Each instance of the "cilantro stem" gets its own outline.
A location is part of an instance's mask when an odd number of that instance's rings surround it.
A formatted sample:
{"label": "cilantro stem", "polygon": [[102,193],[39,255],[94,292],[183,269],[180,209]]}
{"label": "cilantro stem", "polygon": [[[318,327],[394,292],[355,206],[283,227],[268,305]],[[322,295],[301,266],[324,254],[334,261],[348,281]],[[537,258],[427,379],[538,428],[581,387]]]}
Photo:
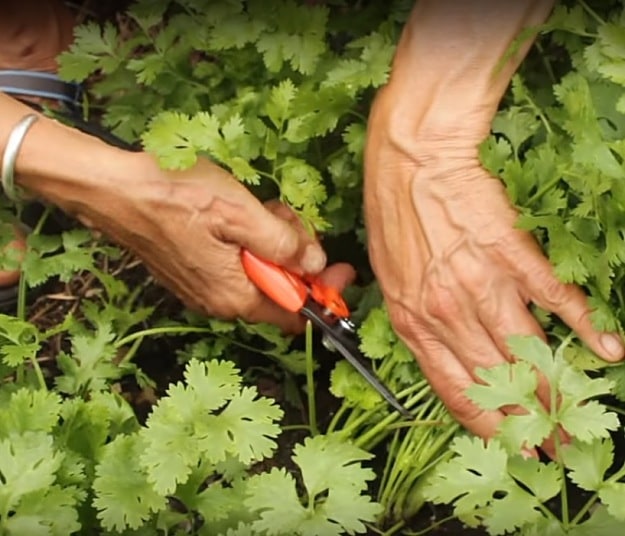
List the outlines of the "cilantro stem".
{"label": "cilantro stem", "polygon": [[558,175],[552,179],[545,184],[527,201],[526,206],[530,206],[536,202],[552,189],[563,179]]}
{"label": "cilantro stem", "polygon": [[[21,320],[25,320],[26,314],[27,285],[26,278],[23,273],[19,280],[18,286],[17,317]],[[46,206],[36,225],[30,234],[35,235],[39,235],[51,211],[50,206]]]}
{"label": "cilantro stem", "polygon": [[551,63],[547,57],[543,47],[539,41],[536,41],[535,45],[537,49],[540,53],[542,62],[552,84],[555,85],[557,82]]}
{"label": "cilantro stem", "polygon": [[525,96],[530,106],[536,114],[540,119],[544,126],[548,134],[553,134],[551,127],[547,118],[542,110],[535,102],[530,96],[528,91]]}
{"label": "cilantro stem", "polygon": [[[583,517],[587,513],[597,500],[599,497],[598,491],[592,495],[584,505],[577,513],[571,522],[574,525],[579,524]],[[625,465],[611,476],[605,480],[605,483],[618,481],[625,476]]]}
{"label": "cilantro stem", "polygon": [[143,341],[144,337],[140,337],[135,340],[130,348],[119,362],[119,366],[122,366],[130,361],[136,354],[140,346]]}
{"label": "cilantro stem", "polygon": [[367,122],[367,118],[361,113],[353,109],[349,109],[351,110],[348,110],[348,113],[359,119],[364,123],[366,124]]}
{"label": "cilantro stem", "polygon": [[368,528],[377,534],[381,536],[391,536],[396,533],[400,530],[405,527],[406,521],[404,520],[400,520],[388,529],[384,531],[382,531],[372,526],[367,525]]}
{"label": "cilantro stem", "polygon": [[381,503],[387,508],[387,503],[382,501],[383,493],[387,486],[386,485],[390,478],[393,467],[394,453],[398,447],[399,438],[400,434],[399,431],[395,431],[389,447],[386,461],[381,478],[377,496],[377,501]]}
{"label": "cilantro stem", "polygon": [[[27,284],[25,275],[22,273],[19,280],[18,287],[17,312],[17,316],[20,320],[25,321],[26,317]],[[29,360],[35,373],[39,386],[41,390],[47,391],[47,386],[39,363],[35,355],[30,355]],[[51,211],[50,206],[46,206],[36,225],[31,234],[36,235],[40,234],[44,224],[48,217]],[[18,377],[20,374],[20,369],[18,369]]]}
{"label": "cilantro stem", "polygon": [[599,497],[598,492],[595,492],[573,518],[571,522],[572,525],[576,525],[580,523],[582,519],[590,509],[595,503]]}
{"label": "cilantro stem", "polygon": [[[568,493],[566,485],[566,473],[564,465],[562,461],[562,446],[560,437],[557,428],[554,433],[554,445],[555,447],[556,459],[561,477],[561,505],[562,523],[565,530],[567,532],[570,525],[570,517],[568,499]],[[551,388],[550,404],[552,419],[553,422],[557,422],[556,414],[557,408],[557,391],[555,387]]]}
{"label": "cilantro stem", "polygon": [[407,536],[422,536],[439,527],[446,523],[455,519],[457,517],[454,515],[449,515],[437,521],[433,522],[426,528],[422,530],[415,532],[403,532]]}
{"label": "cilantro stem", "polygon": [[297,424],[293,425],[285,425],[281,426],[281,430],[284,432],[285,431],[295,431],[304,430],[309,431],[311,430],[309,425],[305,424]]}
{"label": "cilantro stem", "polygon": [[[385,437],[388,432],[390,425],[399,418],[398,414],[394,412],[388,415],[354,441],[356,445],[366,450],[370,450]],[[405,403],[405,407],[409,409],[424,397],[431,393],[431,388],[424,379],[420,384],[426,384],[414,397]],[[409,421],[417,426],[420,424],[417,419]]]}
{"label": "cilantro stem", "polygon": [[308,415],[310,431],[312,436],[318,435],[319,433],[317,422],[316,411],[315,390],[314,375],[313,346],[313,335],[312,324],[309,319],[306,323],[305,340],[306,368],[307,397],[308,403]]}
{"label": "cilantro stem", "polygon": [[280,181],[276,178],[275,174],[269,173],[255,168],[255,170],[259,175],[268,179],[269,179],[276,184],[279,189],[281,185]]}
{"label": "cilantro stem", "polygon": [[199,333],[213,333],[212,329],[207,327],[187,326],[168,326],[162,327],[151,328],[135,332],[121,338],[115,342],[115,348],[119,348],[136,340],[147,336],[158,335],[176,334]]}
{"label": "cilantro stem", "polygon": [[[438,437],[432,427],[415,427],[406,434],[401,442],[394,451],[389,449],[389,457],[394,459],[387,480],[383,482],[381,494],[379,501],[383,504],[406,505],[409,499],[409,495],[417,480],[445,457],[449,454],[445,449],[451,437],[457,432],[457,425],[451,424]],[[440,399],[432,398],[420,407],[418,417],[430,416],[439,420],[445,415],[446,411]]]}
{"label": "cilantro stem", "polygon": [[605,407],[607,409],[614,412],[619,414],[625,416],[625,410],[616,406],[605,404],[603,404]]}
{"label": "cilantro stem", "polygon": [[339,408],[334,415],[329,424],[327,428],[326,433],[330,433],[334,431],[338,426],[340,421],[345,414],[352,408],[344,402]]}
{"label": "cilantro stem", "polygon": [[583,0],[579,0],[580,4],[585,11],[600,25],[604,25],[606,24],[605,20],[604,20]]}

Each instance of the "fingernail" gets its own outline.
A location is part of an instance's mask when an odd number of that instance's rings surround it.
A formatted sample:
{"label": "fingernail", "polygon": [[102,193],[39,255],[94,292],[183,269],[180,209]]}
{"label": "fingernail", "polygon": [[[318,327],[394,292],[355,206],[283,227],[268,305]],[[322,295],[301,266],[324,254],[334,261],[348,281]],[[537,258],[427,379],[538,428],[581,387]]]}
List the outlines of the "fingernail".
{"label": "fingernail", "polygon": [[315,274],[321,272],[325,266],[326,260],[325,254],[320,247],[310,243],[305,249],[301,261],[302,269],[307,273]]}
{"label": "fingernail", "polygon": [[611,357],[616,360],[623,358],[625,353],[625,349],[619,337],[613,334],[604,333],[600,337],[600,342],[604,349],[609,355]]}

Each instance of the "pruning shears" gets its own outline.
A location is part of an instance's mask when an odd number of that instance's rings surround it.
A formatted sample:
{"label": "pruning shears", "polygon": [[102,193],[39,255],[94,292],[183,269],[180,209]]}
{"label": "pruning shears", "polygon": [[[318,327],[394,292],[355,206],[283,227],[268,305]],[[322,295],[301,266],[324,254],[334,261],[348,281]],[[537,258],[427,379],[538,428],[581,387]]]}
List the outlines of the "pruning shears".
{"label": "pruning shears", "polygon": [[244,248],[241,253],[241,261],[247,275],[261,291],[285,310],[303,315],[322,331],[324,346],[337,350],[371,385],[384,399],[404,417],[413,418],[412,414],[404,407],[386,385],[382,382],[368,365],[359,348],[359,342],[355,325],[350,319],[350,311],[338,290],[325,284],[315,277],[302,277],[284,268],[256,256]]}

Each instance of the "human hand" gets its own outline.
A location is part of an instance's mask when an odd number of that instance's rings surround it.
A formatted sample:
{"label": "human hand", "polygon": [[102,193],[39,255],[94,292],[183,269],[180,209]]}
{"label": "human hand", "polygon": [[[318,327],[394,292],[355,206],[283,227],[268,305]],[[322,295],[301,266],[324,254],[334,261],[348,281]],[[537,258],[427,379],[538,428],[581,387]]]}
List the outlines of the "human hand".
{"label": "human hand", "polygon": [[[586,297],[579,287],[562,283],[554,276],[552,267],[531,235],[515,227],[517,214],[509,202],[501,182],[487,173],[479,164],[477,152],[480,132],[430,132],[414,139],[394,136],[388,122],[390,102],[382,91],[370,115],[365,161],[365,206],[370,258],[385,297],[392,323],[398,334],[414,353],[425,376],[456,419],[469,430],[485,438],[493,436],[505,413],[522,413],[522,408],[506,408],[505,412],[481,410],[466,397],[465,390],[476,381],[475,367],[490,367],[513,360],[505,341],[512,334],[545,336],[527,307],[530,302],[558,315],[601,357],[610,361],[622,359],[624,351],[619,338],[593,330]],[[547,403],[544,389],[538,392]]]}
{"label": "human hand", "polygon": [[355,271],[348,264],[339,264],[325,268],[326,257],[318,241],[306,231],[296,214],[283,204],[273,201],[263,205],[238,181],[225,171],[203,158],[191,169],[181,172],[161,171],[147,155],[139,155],[148,165],[150,170],[143,180],[131,181],[126,189],[93,193],[75,214],[86,224],[96,228],[137,254],[159,282],[175,293],[190,309],[227,319],[240,318],[250,322],[268,322],[278,325],[286,332],[297,332],[303,330],[304,322],[299,315],[286,312],[259,291],[244,273],[240,260],[240,248],[246,248],[256,255],[299,273],[319,274],[323,281],[341,290],[354,279]]}

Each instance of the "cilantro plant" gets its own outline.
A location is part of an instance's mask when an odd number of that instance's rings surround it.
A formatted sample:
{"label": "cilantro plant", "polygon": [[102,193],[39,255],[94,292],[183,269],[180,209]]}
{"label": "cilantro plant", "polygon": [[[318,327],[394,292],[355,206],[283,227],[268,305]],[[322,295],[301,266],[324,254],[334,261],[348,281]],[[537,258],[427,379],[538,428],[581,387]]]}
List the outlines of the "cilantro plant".
{"label": "cilantro plant", "polygon": [[[623,333],[625,313],[622,291],[624,273],[623,166],[625,79],[619,74],[623,56],[622,38],[625,33],[625,12],[619,3],[560,2],[545,25],[538,29],[538,43],[519,71],[492,125],[492,134],[481,146],[481,161],[494,174],[502,178],[511,199],[521,212],[517,225],[534,233],[562,281],[579,284],[589,293],[596,328]],[[536,308],[536,315],[548,334],[555,353],[538,340],[514,338],[510,344],[519,362],[479,373],[486,385],[473,386],[468,393],[480,406],[491,409],[519,403],[528,413],[506,417],[497,438],[486,445],[474,438],[458,437],[452,445],[453,458],[435,470],[425,495],[432,501],[453,504],[455,514],[470,526],[484,525],[490,534],[615,534],[623,531],[623,459],[613,444],[621,429],[617,414],[622,412],[621,404],[609,407],[595,398],[611,394],[624,401],[623,365],[607,367],[578,342],[558,320]],[[519,456],[520,448],[540,445],[557,427],[572,439],[564,445],[559,434],[555,435],[555,461],[545,463]],[[551,410],[547,413],[534,395],[536,383],[535,369],[539,369],[551,384]],[[587,502],[575,510],[570,497],[586,497]]]}
{"label": "cilantro plant", "polygon": [[[419,371],[411,354],[394,334],[365,259],[361,198],[363,148],[368,108],[376,89],[386,81],[394,48],[412,1],[350,2],[139,0],[114,23],[87,22],[77,28],[74,46],[59,58],[62,78],[88,82],[83,114],[154,154],[164,168],[186,169],[205,156],[228,169],[262,199],[277,197],[294,209],[311,230],[350,246],[341,249],[356,264],[367,285],[350,293],[365,353],[380,376],[415,414],[414,422],[401,421],[347,363],[339,360],[332,371],[330,389],[341,404],[329,421],[317,424],[311,354],[274,329],[175,313],[147,298],[152,284],[143,274],[138,282],[127,253],[114,248],[76,224],[55,234],[46,229],[55,211],[46,209],[29,233],[16,314],[0,316],[0,534],[68,534],[75,533],[267,535],[357,534],[370,529],[406,533],[425,500],[453,504],[456,515],[469,525],[484,524],[492,534],[613,534],[622,524],[623,469],[613,444],[625,391],[624,366],[605,367],[554,317],[535,309],[552,346],[515,338],[519,363],[480,373],[485,384],[473,388],[469,395],[488,408],[518,402],[529,413],[507,418],[498,437],[487,445],[462,435],[447,449],[458,429]],[[518,224],[534,233],[563,281],[581,284],[590,295],[597,327],[625,333],[623,182],[625,119],[622,67],[625,13],[619,2],[560,2],[515,78],[479,154],[484,165],[503,182],[520,215]],[[287,467],[272,457],[284,432],[283,410],[249,385],[258,369],[270,369],[283,380],[289,402],[303,406],[297,376],[307,374],[308,422],[298,425],[312,435],[294,446]],[[183,378],[161,387],[135,360],[156,338],[184,370]],[[559,425],[572,439],[556,446],[557,462],[520,458],[518,449],[540,444]],[[546,413],[534,398],[533,367],[540,367],[552,382],[553,409]],[[15,208],[1,201],[2,246],[10,240]],[[39,302],[53,283],[52,300],[69,302],[56,318]],[[130,384],[151,400],[147,417],[139,417]],[[239,366],[251,353],[268,364],[246,369]],[[572,508],[572,485],[588,500],[584,506]],[[594,399],[609,393],[620,400],[610,408]],[[5,253],[2,266],[17,267],[16,254]],[[375,460],[377,472],[363,465]]]}
{"label": "cilantro plant", "polygon": [[[605,378],[592,378],[569,363],[564,356],[567,340],[554,351],[538,338],[517,336],[510,339],[510,350],[519,361],[477,371],[484,384],[476,384],[467,390],[469,395],[483,409],[498,409],[505,406],[520,405],[526,412],[522,414],[506,416],[498,431],[497,436],[486,444],[479,438],[460,436],[451,443],[453,457],[436,468],[425,490],[425,496],[435,502],[453,503],[455,515],[469,526],[484,525],[491,535],[511,533],[560,535],[619,534],[625,524],[625,463],[615,464],[614,445],[610,432],[617,430],[620,425],[616,414],[594,398],[611,393],[612,382]],[[522,450],[541,446],[547,438],[554,438],[554,460],[545,462],[521,455]],[[540,370],[549,384],[551,405],[548,411],[536,394],[538,378],[535,370]],[[571,484],[591,494],[584,505],[574,512],[570,506]],[[559,505],[560,515],[553,508],[554,503]],[[552,501],[559,496],[559,503]]]}
{"label": "cilantro plant", "polygon": [[[57,393],[21,387],[0,400],[0,531],[4,534],[55,534],[90,533],[102,529],[118,532],[133,529],[175,531],[194,518],[198,534],[261,534],[290,535],[363,533],[363,521],[373,521],[380,507],[362,493],[374,473],[358,464],[371,455],[330,436],[319,436],[295,448],[295,461],[301,470],[309,492],[300,500],[292,478],[279,470],[250,477],[249,467],[274,453],[282,410],[271,400],[258,397],[255,388],[243,386],[237,369],[228,361],[203,363],[193,360],[186,367],[184,381],[172,385],[150,415],[145,426],[140,426],[130,405],[113,392],[95,392],[89,399],[63,398]],[[319,479],[317,470],[319,458],[334,468]],[[271,518],[266,510],[280,508],[289,518]],[[276,494],[290,497],[290,503],[275,503]],[[306,508],[299,500],[308,501]]]}
{"label": "cilantro plant", "polygon": [[[625,274],[622,199],[622,185],[625,174],[623,164],[625,132],[624,78],[617,74],[622,61],[623,9],[618,3],[604,2],[601,15],[584,2],[564,3],[557,6],[547,24],[539,30],[538,45],[515,77],[502,107],[492,123],[493,134],[481,146],[482,163],[494,174],[502,178],[512,202],[520,209],[519,226],[534,233],[554,266],[556,274],[562,281],[579,284],[590,294],[594,322],[598,329],[623,333],[625,317],[622,283]],[[556,320],[539,311],[539,316],[546,329],[561,339],[566,333]],[[621,368],[610,374],[623,374]]]}
{"label": "cilantro plant", "polygon": [[220,2],[207,5],[190,0],[164,1],[143,0],[135,3],[127,13],[131,30],[123,36],[111,23],[102,29],[94,23],[82,26],[70,51],[60,56],[60,75],[69,80],[83,80],[95,72],[105,75],[91,86],[91,95],[105,105],[102,120],[113,132],[129,141],[141,140],[146,149],[154,153],[164,167],[178,169],[189,168],[199,155],[208,156],[230,169],[236,177],[251,185],[263,184],[260,193],[276,195],[296,210],[311,227],[334,234],[361,228],[360,211],[361,160],[370,90],[385,83],[405,8],[399,1],[383,10],[373,5],[357,11],[356,19],[350,9],[331,9],[323,5],[306,6],[290,0],[267,3],[260,0]]}
{"label": "cilantro plant", "polygon": [[371,359],[377,374],[395,392],[406,408],[414,414],[414,420],[403,421],[398,413],[389,411],[388,405],[377,392],[347,363],[339,361],[332,372],[330,389],[334,395],[342,399],[342,404],[329,425],[329,429],[346,438],[351,438],[354,444],[371,451],[381,445],[385,445],[385,465],[381,475],[377,498],[384,508],[381,518],[385,524],[390,526],[389,534],[401,530],[412,517],[418,512],[425,502],[421,489],[424,476],[445,456],[450,442],[458,428],[419,370],[413,356],[392,330],[386,309],[381,305],[368,311],[360,329],[361,349],[365,355]]}

